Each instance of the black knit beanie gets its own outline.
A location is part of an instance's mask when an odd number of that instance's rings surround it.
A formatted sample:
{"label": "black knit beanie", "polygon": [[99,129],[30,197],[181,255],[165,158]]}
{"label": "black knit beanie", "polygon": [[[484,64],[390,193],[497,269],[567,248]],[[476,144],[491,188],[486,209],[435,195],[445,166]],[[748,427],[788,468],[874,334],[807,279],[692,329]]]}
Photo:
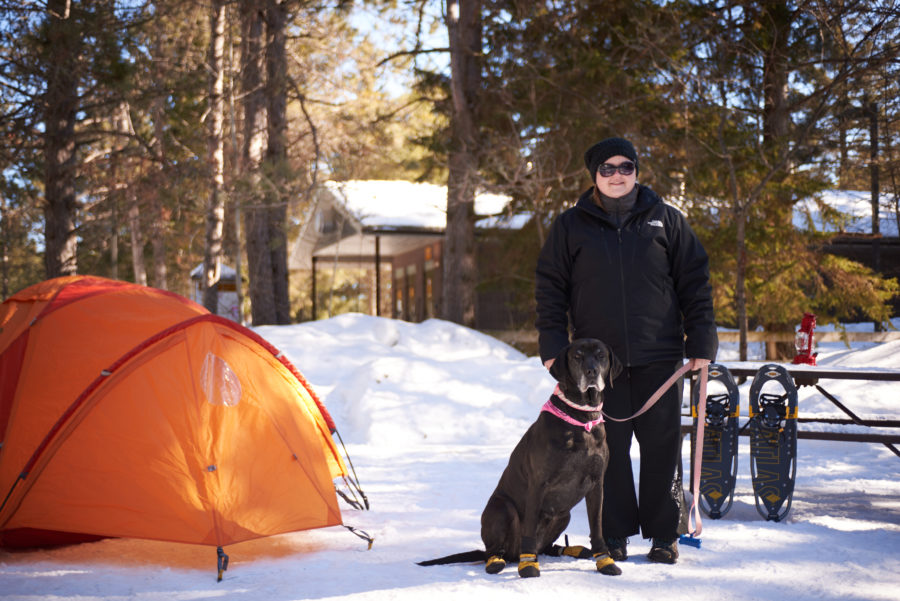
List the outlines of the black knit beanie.
{"label": "black knit beanie", "polygon": [[611,137],[603,140],[595,144],[587,150],[584,156],[585,164],[591,175],[591,181],[595,183],[597,169],[608,159],[614,156],[623,156],[634,162],[636,175],[638,171],[638,158],[634,147],[631,142],[623,138],[615,137]]}

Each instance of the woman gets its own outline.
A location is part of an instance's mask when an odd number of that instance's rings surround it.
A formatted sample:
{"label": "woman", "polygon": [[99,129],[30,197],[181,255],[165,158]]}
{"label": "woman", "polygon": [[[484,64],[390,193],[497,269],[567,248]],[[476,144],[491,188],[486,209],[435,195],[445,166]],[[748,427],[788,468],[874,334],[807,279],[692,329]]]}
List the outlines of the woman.
{"label": "woman", "polygon": [[[634,145],[622,138],[608,138],[592,146],[585,154],[585,163],[594,185],[555,220],[538,260],[536,272],[537,326],[541,359],[548,365],[569,340],[569,323],[573,339],[588,337],[601,339],[611,346],[625,368],[604,393],[604,410],[609,417],[628,418],[688,359],[695,370],[715,359],[717,344],[707,253],[681,213],[647,187],[636,183],[639,165]],[[683,382],[679,381],[646,414],[625,422],[605,422],[610,455],[604,486],[603,530],[614,561],[626,560],[628,537],[639,533],[652,541],[648,558],[653,562],[676,563],[683,501],[680,477],[681,443],[680,421]],[[630,455],[632,436],[638,441],[640,453],[639,491],[636,495]]]}

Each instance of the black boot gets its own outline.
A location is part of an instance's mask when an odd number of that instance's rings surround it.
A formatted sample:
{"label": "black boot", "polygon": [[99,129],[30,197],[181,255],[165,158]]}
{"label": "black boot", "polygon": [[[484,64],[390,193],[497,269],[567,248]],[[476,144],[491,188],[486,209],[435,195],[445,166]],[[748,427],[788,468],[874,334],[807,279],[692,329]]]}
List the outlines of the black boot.
{"label": "black boot", "polygon": [[610,557],[615,561],[618,562],[626,561],[628,557],[627,552],[627,548],[628,538],[606,538],[606,542]]}
{"label": "black boot", "polygon": [[656,563],[675,564],[679,555],[678,550],[678,543],[677,539],[665,539],[653,538],[651,549],[647,557],[652,562]]}

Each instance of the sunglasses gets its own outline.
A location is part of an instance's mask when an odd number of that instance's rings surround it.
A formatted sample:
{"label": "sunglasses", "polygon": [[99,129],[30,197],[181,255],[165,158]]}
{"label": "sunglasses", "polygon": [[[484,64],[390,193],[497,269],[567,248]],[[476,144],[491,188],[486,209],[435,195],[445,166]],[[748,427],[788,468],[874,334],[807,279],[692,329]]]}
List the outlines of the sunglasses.
{"label": "sunglasses", "polygon": [[617,166],[612,164],[604,163],[598,167],[597,172],[601,177],[612,177],[618,170],[618,173],[625,176],[630,175],[635,172],[635,164],[629,161],[625,161]]}

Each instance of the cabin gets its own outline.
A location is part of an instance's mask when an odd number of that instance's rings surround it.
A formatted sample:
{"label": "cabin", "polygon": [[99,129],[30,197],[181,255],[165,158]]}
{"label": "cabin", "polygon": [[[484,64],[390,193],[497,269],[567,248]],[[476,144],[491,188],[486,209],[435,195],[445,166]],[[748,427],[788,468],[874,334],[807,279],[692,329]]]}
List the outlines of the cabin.
{"label": "cabin", "polygon": [[[305,271],[310,273],[310,295],[313,300],[313,315],[320,314],[322,272],[340,268],[359,272],[359,289],[366,291],[366,306],[358,307],[361,312],[414,322],[441,317],[442,267],[447,195],[447,186],[392,180],[358,181],[327,181],[315,191],[312,212],[289,251],[289,267],[292,272]],[[509,214],[509,197],[481,192],[475,198],[476,232],[507,231],[522,228],[529,216]],[[504,294],[493,291],[479,293],[478,329],[505,329],[514,325],[504,307]],[[483,246],[491,243],[476,233],[477,254],[486,256]]]}
{"label": "cabin", "polygon": [[[402,181],[359,181],[327,182],[317,188],[311,214],[289,251],[289,266],[293,273],[308,272],[314,315],[320,315],[329,292],[316,287],[334,286],[335,279],[323,276],[339,269],[355,271],[360,301],[354,311],[416,322],[441,316],[443,240],[446,223],[446,186]],[[855,260],[889,277],[900,277],[900,240],[897,233],[897,214],[888,207],[881,207],[879,235],[872,234],[870,193],[850,191],[826,191],[817,199],[806,199],[795,204],[794,227],[834,234],[823,249],[827,252]],[[497,276],[505,269],[498,248],[504,238],[524,228],[531,215],[511,213],[508,197],[482,192],[476,196],[476,253],[479,264],[476,329],[497,331],[515,329],[531,322],[533,315],[515,306],[509,284]],[[844,215],[842,223],[822,219],[821,202]],[[488,280],[501,282],[493,287],[484,284]]]}
{"label": "cabin", "polygon": [[[240,301],[237,288],[237,273],[233,267],[222,264],[220,270],[220,278],[216,285],[218,292],[218,303],[217,314],[242,324],[242,318],[240,308]],[[203,264],[201,263],[190,272],[191,284],[191,300],[203,305],[203,295],[201,278],[203,277]]]}
{"label": "cabin", "polygon": [[[850,259],[870,268],[886,277],[900,279],[900,238],[898,234],[898,208],[888,206],[883,200],[880,204],[878,214],[878,232],[874,234],[871,193],[866,191],[826,190],[816,199],[805,199],[794,206],[794,225],[799,229],[806,229],[831,234],[830,240],[822,247],[826,253]],[[840,214],[839,221],[823,219],[820,205],[825,205]],[[900,297],[893,300],[896,314],[900,314]]]}

